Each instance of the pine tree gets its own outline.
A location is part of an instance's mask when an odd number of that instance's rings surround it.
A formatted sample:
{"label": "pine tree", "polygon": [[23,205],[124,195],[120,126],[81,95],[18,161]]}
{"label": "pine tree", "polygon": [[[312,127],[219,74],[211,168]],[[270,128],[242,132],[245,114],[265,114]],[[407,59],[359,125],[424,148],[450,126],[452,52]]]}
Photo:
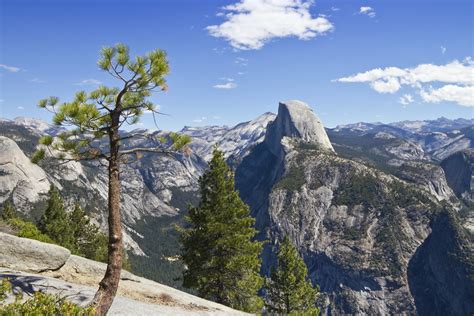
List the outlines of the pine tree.
{"label": "pine tree", "polygon": [[144,134],[137,131],[124,136],[119,130],[127,125],[137,124],[145,111],[154,115],[160,113],[149,99],[153,92],[167,90],[165,77],[170,71],[165,51],[157,49],[142,56],[138,56],[134,59],[130,58],[128,46],[121,44],[112,47],[103,47],[98,64],[100,69],[106,72],[118,82],[118,87],[101,86],[91,92],[79,91],[71,102],[59,103],[59,98],[52,96],[39,102],[39,106],[53,113],[53,121],[57,126],[65,127],[57,137],[43,136],[39,142],[42,147],[32,156],[32,161],[38,163],[48,155],[48,159],[55,158],[64,161],[83,161],[100,160],[108,164],[108,250],[107,269],[91,304],[94,308],[96,315],[105,315],[111,306],[118,288],[123,256],[123,239],[120,206],[120,172],[122,164],[139,159],[140,154],[144,152],[164,154],[171,154],[183,149],[190,140],[189,136],[173,133],[167,138],[152,139],[153,146],[142,148],[138,147],[126,148],[122,146],[125,139],[143,138]]}
{"label": "pine tree", "polygon": [[9,220],[17,217],[17,215],[16,211],[12,202],[8,201],[6,201],[3,206],[2,218],[4,221],[8,221]]}
{"label": "pine tree", "polygon": [[92,223],[80,205],[76,204],[73,210],[69,215],[69,224],[71,228],[71,232],[73,241],[73,246],[71,251],[76,254],[91,259],[99,261],[105,261],[107,257],[107,239],[105,235],[99,231],[98,227]]}
{"label": "pine tree", "polygon": [[39,228],[42,233],[47,235],[55,242],[60,245],[69,249],[74,249],[74,240],[68,214],[64,205],[63,199],[61,197],[57,188],[51,185],[48,195],[47,207],[38,224]]}
{"label": "pine tree", "polygon": [[314,306],[319,287],[313,288],[311,281],[307,279],[307,267],[295,248],[286,236],[281,245],[277,254],[278,261],[277,269],[272,269],[269,280],[266,280],[265,288],[267,296],[266,307],[270,312],[278,314],[297,314],[302,312],[306,315],[319,315],[320,310]]}
{"label": "pine tree", "polygon": [[234,189],[234,174],[226,164],[222,152],[215,148],[209,169],[200,179],[200,191],[201,199],[198,207],[190,207],[188,218],[189,227],[181,230],[181,240],[183,248],[182,258],[187,268],[183,277],[183,286],[197,290],[200,296],[244,311],[258,311],[263,307],[263,302],[256,292],[263,286],[263,280],[259,273],[261,262],[259,256],[262,250],[262,242],[253,241],[257,232],[254,227],[255,219],[250,216],[249,208],[240,198],[238,194]]}

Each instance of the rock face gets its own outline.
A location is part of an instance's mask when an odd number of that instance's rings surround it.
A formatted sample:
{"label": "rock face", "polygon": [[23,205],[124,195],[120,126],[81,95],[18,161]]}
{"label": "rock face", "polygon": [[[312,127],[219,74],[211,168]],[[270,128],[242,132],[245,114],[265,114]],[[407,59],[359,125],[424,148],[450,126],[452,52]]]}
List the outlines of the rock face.
{"label": "rock face", "polygon": [[223,151],[225,157],[231,157],[235,160],[240,161],[248,152],[250,147],[263,141],[268,124],[274,120],[276,116],[272,113],[266,113],[250,121],[241,123],[231,128],[218,126],[200,127],[186,127],[180,131],[192,137],[193,141],[190,145],[192,150],[198,155],[208,162],[212,157],[212,153],[214,145],[218,145],[219,149]]}
{"label": "rock face", "polygon": [[[106,269],[106,264],[71,255],[69,250],[58,246],[0,233],[0,280],[7,277],[14,286],[31,295],[35,291],[42,291],[53,294],[57,294],[80,305],[85,306],[93,298],[98,283],[103,276]],[[117,296],[108,314],[114,315],[246,315],[246,314],[217,303],[211,302],[146,279],[134,275],[122,269],[121,280]],[[40,274],[33,274],[24,272],[34,272]]]}
{"label": "rock face", "polygon": [[273,122],[269,124],[265,138],[265,142],[271,152],[278,156],[281,148],[281,142],[284,137],[297,138],[309,144],[317,145],[326,150],[333,151],[334,150],[323,126],[320,120],[306,103],[296,100],[288,100],[290,101],[280,102],[277,117]]}
{"label": "rock face", "polygon": [[410,289],[415,301],[418,315],[472,315],[474,308],[474,280],[472,263],[463,259],[472,255],[472,246],[455,215],[448,213],[441,213],[433,220],[432,231],[410,260],[408,268],[408,273]]}
{"label": "rock face", "polygon": [[471,149],[458,152],[450,156],[441,162],[441,165],[446,175],[446,178],[449,185],[458,197],[474,200],[474,149]]}
{"label": "rock face", "polygon": [[399,167],[395,173],[396,176],[401,179],[416,185],[417,187],[422,188],[431,193],[439,201],[443,201],[451,202],[455,204],[458,202],[453,191],[449,185],[446,179],[444,170],[440,166],[431,163],[416,161],[404,161]]}
{"label": "rock face", "polygon": [[[375,315],[398,314],[415,314],[420,300],[413,294],[409,279],[408,264],[427,237],[433,235],[431,225],[433,217],[442,210],[438,201],[456,199],[445,181],[443,170],[437,166],[414,160],[402,150],[403,157],[399,157],[387,150],[387,163],[379,166],[386,167],[387,172],[359,162],[336,155],[321,130],[322,126],[318,120],[308,119],[309,114],[300,103],[280,104],[278,117],[268,127],[265,141],[254,148],[243,160],[236,171],[236,184],[245,202],[249,204],[257,221],[256,225],[260,233],[259,238],[269,240],[263,254],[263,272],[268,273],[275,260],[275,252],[279,242],[284,236],[288,236],[303,255],[313,281],[319,284],[325,298],[325,309],[327,314],[364,314]],[[395,135],[396,128],[390,127],[362,140],[377,141],[388,149],[401,145],[397,140],[404,132]],[[439,301],[446,309],[457,310],[464,308],[459,300],[449,300],[439,297]],[[434,283],[424,283],[434,294],[443,291],[444,282]],[[461,276],[453,286],[470,287],[473,280]],[[394,171],[387,167],[395,168],[399,173],[399,178],[387,171]],[[448,249],[442,249],[438,256],[448,256]],[[435,277],[445,277],[444,272],[435,271]],[[423,263],[430,260],[425,255],[421,255]],[[400,161],[391,166],[388,162],[395,159]],[[466,254],[455,252],[468,261]],[[291,115],[296,112],[307,115]],[[316,126],[308,126],[312,121]],[[387,136],[389,130],[393,136]]]}
{"label": "rock face", "polygon": [[44,194],[48,192],[50,185],[46,173],[39,167],[30,161],[14,141],[4,136],[0,136],[0,204],[8,199],[12,199],[14,204],[25,212],[31,209],[33,204],[39,201]]}
{"label": "rock face", "polygon": [[[439,211],[440,200],[452,206],[463,205],[472,213],[472,204],[462,205],[458,198],[466,201],[466,182],[458,188],[459,179],[465,179],[466,164],[455,159],[447,161],[443,170],[437,162],[453,153],[473,146],[473,120],[446,120],[388,123],[359,123],[327,130],[330,139],[320,121],[307,105],[300,101],[287,101],[280,104],[277,118],[269,112],[251,121],[228,127],[185,128],[181,131],[193,137],[192,156],[159,157],[145,154],[140,160],[122,168],[122,208],[125,243],[143,266],[158,268],[147,273],[149,277],[166,275],[168,284],[179,285],[171,279],[181,275],[181,263],[166,260],[179,254],[179,245],[172,225],[182,220],[187,201],[196,202],[197,179],[206,167],[214,144],[219,144],[232,166],[236,166],[236,184],[242,197],[250,206],[255,217],[260,238],[270,240],[263,254],[264,271],[268,272],[275,259],[274,254],[280,238],[288,234],[306,259],[312,280],[320,284],[324,294],[326,311],[333,314],[372,314],[423,313],[423,304],[431,299],[451,310],[463,310],[459,300],[443,295],[442,291],[450,291],[462,298],[464,294],[452,288],[469,288],[470,280],[457,276],[451,284],[446,277],[449,271],[440,265],[450,264],[458,271],[468,268],[442,259],[452,253],[465,259],[455,246],[436,245],[451,238],[435,225],[434,214]],[[0,154],[6,162],[20,155],[18,145],[23,152],[22,165],[36,169],[31,171],[22,167],[10,169],[15,163],[0,164],[0,208],[3,200],[11,196],[14,202],[41,200],[42,193],[35,191],[42,176],[36,177],[27,174],[44,174],[43,191],[53,182],[71,202],[79,201],[105,230],[107,185],[106,169],[96,163],[68,164],[61,166],[48,162],[39,170],[26,159],[34,150],[42,133],[56,133],[48,124],[28,119],[14,121],[0,120],[0,134],[9,137],[8,146]],[[79,270],[76,281],[98,269],[100,265],[85,265],[71,256],[58,274]],[[153,139],[167,133],[141,130],[148,137],[127,142],[124,147],[149,147]],[[30,214],[28,207],[36,202],[15,205]],[[464,219],[470,228],[474,233],[474,218]],[[140,292],[131,282],[123,279],[124,284]],[[460,242],[461,234],[455,234],[453,243]],[[409,273],[411,264],[420,273]],[[420,287],[413,287],[417,274]],[[419,296],[425,290],[431,294]],[[6,165],[8,173],[1,172]]]}
{"label": "rock face", "polygon": [[0,232],[0,267],[7,267],[16,270],[31,272],[41,272],[49,270],[57,270],[63,266],[71,254],[69,250],[59,246],[25,238],[21,238]]}

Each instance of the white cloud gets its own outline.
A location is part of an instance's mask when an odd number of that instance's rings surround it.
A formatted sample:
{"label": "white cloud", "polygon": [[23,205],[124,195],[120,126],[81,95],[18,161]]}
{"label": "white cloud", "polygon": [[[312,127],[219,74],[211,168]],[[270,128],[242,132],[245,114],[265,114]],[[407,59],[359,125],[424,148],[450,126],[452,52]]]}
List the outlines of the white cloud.
{"label": "white cloud", "polygon": [[211,36],[223,38],[228,41],[233,48],[243,50],[254,50],[262,48],[270,39],[294,36],[301,40],[307,40],[323,34],[333,29],[333,25],[327,18],[319,16],[314,18],[310,12],[310,8],[314,1],[300,0],[241,0],[234,4],[223,7],[225,14],[223,15],[226,21],[218,25],[212,25],[205,28]]}
{"label": "white cloud", "polygon": [[19,72],[21,69],[17,67],[7,65],[3,64],[0,64],[0,68],[4,69],[10,72]]}
{"label": "white cloud", "polygon": [[43,83],[47,82],[38,78],[34,78],[30,80],[30,82],[37,83]]}
{"label": "white cloud", "polygon": [[[380,93],[394,93],[400,90],[403,85],[407,85],[416,88],[424,101],[433,103],[444,101],[449,101],[457,103],[464,106],[474,106],[474,95],[473,91],[474,83],[474,61],[469,57],[462,61],[455,60],[444,65],[422,64],[412,68],[400,68],[396,67],[378,68],[350,76],[337,79],[334,81],[353,83],[369,83],[374,90]],[[428,83],[447,84],[438,88],[432,88]]]}
{"label": "white cloud", "polygon": [[234,62],[236,64],[240,66],[247,66],[248,64],[248,59],[241,57],[237,57]]}
{"label": "white cloud", "polygon": [[98,85],[102,84],[102,82],[98,80],[94,79],[86,79],[79,82],[74,85],[81,85],[79,86],[86,85]]}
{"label": "white cloud", "polygon": [[447,49],[445,48],[447,47],[441,46],[440,49],[441,49],[441,53],[444,54],[445,54]]}
{"label": "white cloud", "polygon": [[405,94],[399,98],[399,103],[400,103],[405,106],[409,104],[414,102],[414,100],[412,96],[413,95],[407,94]]}
{"label": "white cloud", "polygon": [[221,84],[217,84],[213,86],[214,88],[221,89],[233,89],[237,87],[237,85],[233,82],[226,82],[228,83]]}
{"label": "white cloud", "polygon": [[199,117],[201,118],[197,118],[193,120],[193,122],[198,123],[200,123],[205,121],[209,118],[205,117]]}
{"label": "white cloud", "polygon": [[237,87],[237,84],[235,83],[233,78],[224,78],[226,77],[220,79],[226,81],[225,83],[217,84],[213,86],[213,88],[222,89],[233,89]]}
{"label": "white cloud", "polygon": [[371,87],[376,91],[380,93],[393,93],[399,90],[401,86],[399,81],[397,78],[389,77],[387,79],[381,80],[377,80],[370,83]]}
{"label": "white cloud", "polygon": [[334,7],[331,7],[331,11],[332,11],[336,12],[340,10],[340,8],[336,7],[332,6]]}
{"label": "white cloud", "polygon": [[363,14],[369,16],[370,18],[374,18],[376,15],[375,11],[372,7],[366,6],[362,6],[361,8],[360,6],[359,14]]}
{"label": "white cloud", "polygon": [[24,110],[24,107],[22,106],[18,106],[17,109],[22,110]]}
{"label": "white cloud", "polygon": [[470,107],[474,107],[474,86],[462,86],[449,84],[437,89],[431,87],[425,90],[421,90],[420,95],[425,102],[432,103],[438,103],[444,101],[454,102],[460,105]]}

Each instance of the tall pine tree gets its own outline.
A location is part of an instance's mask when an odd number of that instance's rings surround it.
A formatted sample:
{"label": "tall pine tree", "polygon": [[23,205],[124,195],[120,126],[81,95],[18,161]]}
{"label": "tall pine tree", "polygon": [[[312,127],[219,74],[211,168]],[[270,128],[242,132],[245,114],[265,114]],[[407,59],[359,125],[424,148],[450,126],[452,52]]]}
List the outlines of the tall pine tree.
{"label": "tall pine tree", "polygon": [[[111,306],[117,291],[120,280],[123,252],[123,240],[121,216],[120,177],[122,165],[137,160],[143,153],[172,154],[186,147],[190,140],[189,136],[170,133],[168,138],[158,137],[151,137],[137,130],[125,135],[119,131],[127,126],[137,124],[145,112],[150,112],[154,115],[160,113],[150,98],[153,92],[167,90],[165,77],[170,71],[165,51],[158,49],[133,59],[129,53],[129,48],[123,44],[118,44],[113,47],[104,47],[101,51],[101,56],[98,63],[99,68],[114,78],[118,85],[114,87],[101,86],[90,92],[78,91],[71,102],[60,103],[58,97],[52,96],[39,102],[39,106],[54,114],[53,119],[54,124],[65,129],[55,137],[45,135],[38,140],[41,146],[32,157],[32,162],[39,163],[44,159],[58,159],[64,161],[102,161],[107,165],[108,181],[108,249],[107,268],[95,296],[90,305],[94,307],[94,315],[105,315]],[[123,144],[126,139],[132,145],[131,138],[140,139],[147,137],[149,146],[141,147],[132,146],[124,148]]]}
{"label": "tall pine tree", "polygon": [[302,312],[306,315],[319,315],[320,311],[315,305],[316,296],[318,292],[318,287],[313,288],[311,281],[307,279],[307,268],[303,260],[295,248],[286,236],[277,252],[278,261],[277,269],[272,269],[270,279],[266,281],[265,287],[267,296],[266,307],[270,312],[278,314],[298,314]]}
{"label": "tall pine tree", "polygon": [[70,249],[74,249],[74,240],[68,214],[64,205],[63,199],[61,197],[57,188],[52,185],[49,191],[49,198],[47,203],[47,207],[38,224],[39,228],[42,233],[47,235],[54,241],[60,245]]}
{"label": "tall pine tree", "polygon": [[200,178],[200,188],[201,200],[198,207],[190,207],[188,218],[189,227],[181,230],[181,240],[183,248],[182,258],[187,268],[184,274],[183,286],[197,290],[200,296],[244,311],[260,311],[263,306],[263,302],[256,292],[263,286],[263,280],[259,273],[261,262],[259,257],[262,250],[262,242],[253,241],[257,232],[254,227],[255,219],[250,216],[249,208],[240,198],[238,194],[234,189],[234,174],[226,164],[222,152],[215,148],[210,165],[210,169]]}

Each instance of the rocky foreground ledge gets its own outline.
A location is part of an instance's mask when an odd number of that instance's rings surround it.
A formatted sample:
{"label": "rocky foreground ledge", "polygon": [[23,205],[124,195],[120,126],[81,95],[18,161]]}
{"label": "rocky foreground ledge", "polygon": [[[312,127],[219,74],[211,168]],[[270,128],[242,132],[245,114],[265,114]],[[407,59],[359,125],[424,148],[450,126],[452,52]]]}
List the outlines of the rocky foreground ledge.
{"label": "rocky foreground ledge", "polygon": [[[0,280],[8,277],[15,287],[20,289],[25,293],[32,293],[36,291],[42,291],[52,294],[58,294],[79,305],[84,306],[93,298],[96,288],[106,269],[106,264],[94,261],[73,255],[66,248],[29,239],[18,237],[0,232]],[[108,315],[247,315],[242,312],[230,308],[189,294],[147,279],[139,277],[123,269],[118,293]]]}

